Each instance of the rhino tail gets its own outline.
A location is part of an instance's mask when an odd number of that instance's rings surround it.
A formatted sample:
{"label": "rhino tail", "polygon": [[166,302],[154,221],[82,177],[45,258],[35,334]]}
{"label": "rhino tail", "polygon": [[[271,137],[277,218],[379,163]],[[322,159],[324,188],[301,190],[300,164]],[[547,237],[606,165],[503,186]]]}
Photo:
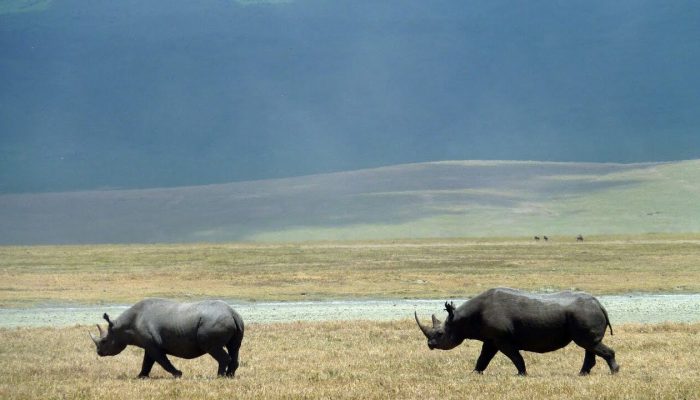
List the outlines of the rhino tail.
{"label": "rhino tail", "polygon": [[610,322],[608,314],[605,308],[599,301],[598,299],[595,299],[604,315],[606,320],[607,327],[609,327],[611,336],[614,335],[612,326]]}

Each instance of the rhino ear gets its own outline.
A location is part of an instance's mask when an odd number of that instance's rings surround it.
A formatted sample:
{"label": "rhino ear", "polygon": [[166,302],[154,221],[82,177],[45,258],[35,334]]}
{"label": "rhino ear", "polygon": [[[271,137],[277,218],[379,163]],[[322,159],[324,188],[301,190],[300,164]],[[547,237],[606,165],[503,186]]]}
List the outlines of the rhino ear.
{"label": "rhino ear", "polygon": [[107,313],[105,313],[104,312],[103,317],[108,323],[109,327],[109,329],[113,328],[113,323],[110,319]]}
{"label": "rhino ear", "polygon": [[445,309],[448,313],[448,320],[450,320],[454,317],[454,313],[455,307],[453,302],[446,302],[445,305]]}

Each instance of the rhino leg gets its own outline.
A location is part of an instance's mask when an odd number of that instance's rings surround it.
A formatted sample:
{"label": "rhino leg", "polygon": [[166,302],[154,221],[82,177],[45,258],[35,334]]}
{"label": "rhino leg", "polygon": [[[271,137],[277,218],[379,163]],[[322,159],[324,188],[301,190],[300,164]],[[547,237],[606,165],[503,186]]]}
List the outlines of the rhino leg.
{"label": "rhino leg", "polygon": [[230,358],[230,362],[227,368],[226,376],[233,377],[239,365],[239,349],[241,344],[240,340],[236,341],[232,339],[226,346],[228,350]]}
{"label": "rhino leg", "polygon": [[146,350],[147,355],[164,368],[168,372],[172,374],[176,378],[181,377],[182,373],[181,371],[176,369],[166,356],[164,352],[157,348],[153,347]]}
{"label": "rhino leg", "polygon": [[601,342],[592,347],[593,352],[597,355],[603,358],[607,363],[610,369],[613,374],[619,372],[619,366],[615,359],[615,354],[614,350],[605,345]]}
{"label": "rhino leg", "polygon": [[497,344],[498,350],[507,356],[514,364],[518,371],[518,375],[525,376],[527,375],[525,364],[524,360],[517,348],[507,342],[499,342]]}
{"label": "rhino leg", "polygon": [[593,367],[594,367],[596,363],[595,356],[595,352],[594,352],[590,350],[586,350],[583,364],[579,374],[580,376],[588,375]]}
{"label": "rhino leg", "polygon": [[226,370],[231,360],[231,358],[222,347],[216,347],[207,352],[218,362],[218,375],[223,377],[226,373]]}
{"label": "rhino leg", "polygon": [[154,365],[155,361],[153,358],[149,357],[148,353],[144,351],[144,355],[141,372],[139,373],[138,378],[148,378],[149,375],[153,365]]}
{"label": "rhino leg", "polygon": [[474,371],[480,374],[485,370],[490,362],[496,354],[498,350],[495,345],[489,342],[484,342],[482,346],[481,352],[477,360],[476,365]]}

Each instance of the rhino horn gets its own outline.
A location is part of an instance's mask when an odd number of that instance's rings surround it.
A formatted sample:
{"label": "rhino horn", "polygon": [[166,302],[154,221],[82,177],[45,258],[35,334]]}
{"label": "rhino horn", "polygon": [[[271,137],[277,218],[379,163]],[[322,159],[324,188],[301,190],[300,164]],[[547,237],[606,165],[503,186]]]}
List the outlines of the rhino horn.
{"label": "rhino horn", "polygon": [[94,336],[92,332],[88,332],[90,337],[95,344],[96,345],[98,344],[99,340],[99,339]]}
{"label": "rhino horn", "polygon": [[434,329],[439,327],[442,324],[440,320],[436,318],[434,314],[432,316],[432,321],[433,327]]}
{"label": "rhino horn", "polygon": [[100,334],[100,338],[103,337],[104,337],[104,333],[100,325],[98,324],[96,325]]}
{"label": "rhino horn", "polygon": [[423,325],[420,321],[417,316],[417,312],[414,312],[415,319],[420,329],[427,338],[430,338],[432,335],[432,329],[429,328]]}

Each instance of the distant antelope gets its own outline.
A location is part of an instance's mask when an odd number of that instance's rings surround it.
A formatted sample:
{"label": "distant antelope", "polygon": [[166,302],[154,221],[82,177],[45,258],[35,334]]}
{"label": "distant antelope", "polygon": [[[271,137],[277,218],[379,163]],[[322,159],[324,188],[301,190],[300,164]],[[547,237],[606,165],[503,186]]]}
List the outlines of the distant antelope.
{"label": "distant antelope", "polygon": [[534,240],[536,241],[539,241],[540,239],[540,237],[538,236],[534,236]]}
{"label": "distant antelope", "polygon": [[584,241],[584,240],[583,236],[579,234],[576,238],[577,241],[582,241],[580,242]]}
{"label": "distant antelope", "polygon": [[548,241],[549,240],[547,236],[543,236],[544,241]]}

